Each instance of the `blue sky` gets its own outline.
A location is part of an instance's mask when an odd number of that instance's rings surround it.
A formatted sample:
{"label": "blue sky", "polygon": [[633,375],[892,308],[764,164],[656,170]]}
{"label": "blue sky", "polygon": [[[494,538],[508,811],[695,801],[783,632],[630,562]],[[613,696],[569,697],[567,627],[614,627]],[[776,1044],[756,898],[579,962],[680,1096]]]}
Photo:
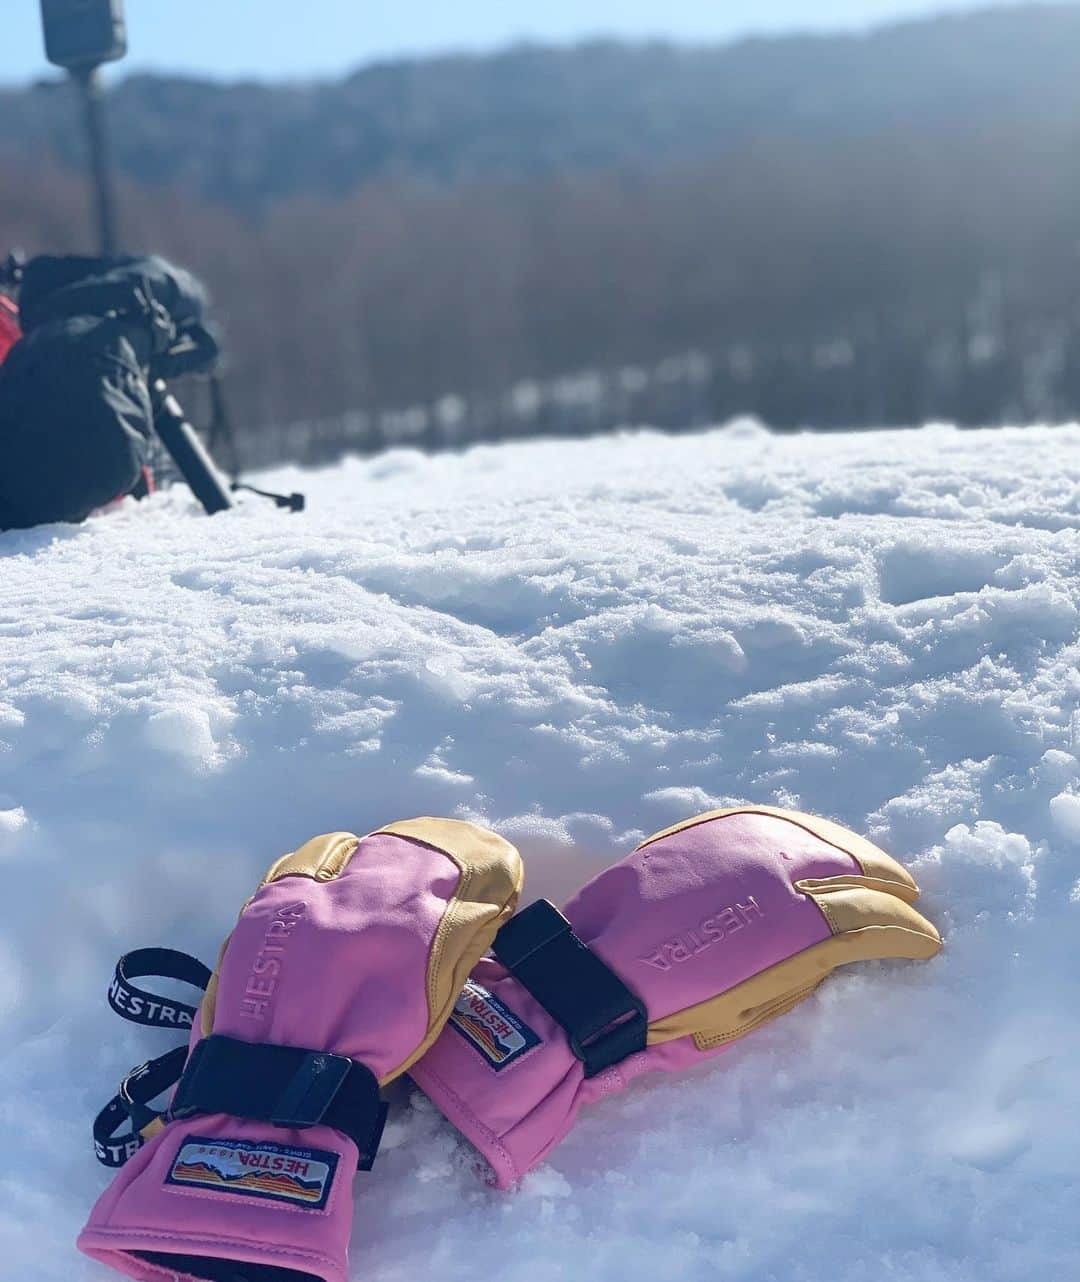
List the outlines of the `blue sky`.
{"label": "blue sky", "polygon": [[[130,54],[126,67],[183,70],[223,77],[250,75],[273,78],[334,74],[376,58],[457,49],[488,49],[524,38],[562,42],[598,34],[717,41],[752,32],[856,27],[939,10],[976,7],[969,0],[748,0],[538,0],[530,5],[507,0],[415,0],[411,3],[365,3],[361,0],[126,0]],[[42,49],[38,0],[2,0],[4,13],[0,27],[0,82],[24,81],[48,71]]]}

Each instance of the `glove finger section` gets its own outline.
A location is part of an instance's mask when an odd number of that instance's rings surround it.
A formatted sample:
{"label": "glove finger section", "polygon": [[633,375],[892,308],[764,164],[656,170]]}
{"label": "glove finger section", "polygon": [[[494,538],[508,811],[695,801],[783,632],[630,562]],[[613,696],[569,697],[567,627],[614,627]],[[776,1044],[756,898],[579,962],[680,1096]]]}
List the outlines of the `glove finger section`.
{"label": "glove finger section", "polygon": [[877,883],[877,888],[887,890],[910,903],[919,896],[919,888],[907,870],[892,857],[864,837],[830,820],[802,812],[767,806],[728,808],[707,812],[683,821],[651,836],[639,846],[638,851],[703,824],[736,816],[756,816],[781,820],[853,861],[856,871]]}
{"label": "glove finger section", "polygon": [[798,889],[803,880],[861,877],[861,866],[849,852],[824,841],[804,826],[772,811],[742,809],[694,819],[639,847],[627,860],[590,882],[565,908],[580,937],[623,978],[645,1003],[651,1022],[708,1000],[770,966],[827,938],[831,929],[812,898]]}
{"label": "glove finger section", "polygon": [[800,812],[777,810],[772,812],[810,833],[829,845],[848,854],[857,863],[862,875],[863,883],[888,892],[910,903],[919,897],[919,888],[913,877],[899,862],[861,835],[849,830],[830,820]]}
{"label": "glove finger section", "polygon": [[264,886],[287,876],[306,876],[318,881],[331,881],[343,872],[359,846],[360,839],[348,832],[337,832],[313,837],[293,852],[282,857],[271,866],[260,885]]}
{"label": "glove finger section", "polygon": [[799,882],[799,889],[806,889],[829,923],[830,937],[758,973],[716,997],[649,1024],[648,1043],[652,1045],[692,1036],[699,1051],[713,1050],[737,1039],[789,1010],[810,995],[829,973],[841,966],[861,961],[899,958],[925,960],[937,954],[943,945],[937,929],[905,901],[891,894],[861,885],[841,884],[809,887]]}
{"label": "glove finger section", "polygon": [[396,823],[381,831],[439,850],[453,861],[461,877],[440,921],[430,950],[425,983],[429,1021],[420,1041],[384,1080],[390,1080],[408,1069],[432,1045],[444,1027],[470,973],[490,947],[500,926],[512,916],[522,889],[524,873],[521,857],[516,848],[493,832],[464,821],[426,818]]}
{"label": "glove finger section", "polygon": [[[335,832],[314,836],[296,850],[281,857],[272,864],[260,883],[259,890],[283,878],[291,876],[305,876],[317,881],[328,881],[340,875],[359,846],[360,838],[349,832]],[[232,938],[231,933],[222,944],[216,963],[199,1008],[198,1017],[194,1023],[191,1040],[192,1048],[200,1037],[206,1037],[213,1031],[222,960]],[[244,905],[245,910],[255,898],[253,894]]]}
{"label": "glove finger section", "polygon": [[315,839],[277,863],[239,918],[218,973],[212,1031],[249,1041],[297,1043],[293,1028],[297,1010],[303,1010],[307,1045],[330,1048],[369,1067],[383,1085],[394,1079],[429,1046],[442,1028],[469,969],[490,944],[501,921],[513,911],[522,878],[520,857],[512,846],[494,834],[459,820],[417,819],[394,824],[360,839],[341,833]]}

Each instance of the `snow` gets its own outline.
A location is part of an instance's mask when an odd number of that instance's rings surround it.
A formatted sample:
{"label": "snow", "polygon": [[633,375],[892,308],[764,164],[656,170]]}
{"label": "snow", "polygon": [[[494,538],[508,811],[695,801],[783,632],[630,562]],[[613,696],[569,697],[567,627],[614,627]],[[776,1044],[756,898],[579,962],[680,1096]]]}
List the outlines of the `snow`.
{"label": "snow", "polygon": [[529,866],[528,896],[560,897],[650,832],[706,807],[742,800],[802,806],[862,830],[913,868],[947,949],[929,964],[880,963],[835,977],[810,1001],[701,1070],[677,1080],[648,1079],[590,1111],[550,1161],[508,1196],[484,1187],[454,1130],[403,1084],[375,1172],[359,1179],[352,1270],[367,1282],[596,1279],[600,1282],[1003,1282],[1080,1274],[1076,1121],[1080,1113],[1080,579],[1080,427],[775,436],[746,421],[707,433],[508,445],[428,458],[405,450],[309,475],[283,469],[266,482],[309,492],[309,512],[290,518],[257,500],[207,521],[178,489],[80,526],[0,535],[0,864],[7,888],[0,941],[0,1133],[0,1279],[85,1282],[111,1275],[73,1252],[72,1240],[109,1174],[92,1159],[87,1124],[124,1069],[171,1044],[167,1034],[121,1024],[103,1002],[115,956],[133,946],[166,941],[209,959],[269,860],[313,833],[436,812],[486,820],[520,845]]}

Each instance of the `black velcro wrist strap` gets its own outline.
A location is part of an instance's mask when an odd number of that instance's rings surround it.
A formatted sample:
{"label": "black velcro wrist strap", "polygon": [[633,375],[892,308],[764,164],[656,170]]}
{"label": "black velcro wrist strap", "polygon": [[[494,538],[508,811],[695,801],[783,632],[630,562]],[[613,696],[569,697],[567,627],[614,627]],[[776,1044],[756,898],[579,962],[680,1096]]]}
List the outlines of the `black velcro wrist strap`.
{"label": "black velcro wrist strap", "polygon": [[645,1047],[648,1019],[644,1003],[573,931],[568,919],[548,900],[539,900],[513,917],[497,934],[491,952],[568,1034],[573,1053],[583,1063],[587,1079]]}
{"label": "black velcro wrist strap", "polygon": [[381,1138],[387,1107],[380,1098],[378,1081],[369,1068],[340,1054],[265,1043],[250,1043],[214,1033],[197,1044],[185,1068],[170,1109],[170,1119],[177,1120],[205,1113],[219,1113],[290,1129],[303,1129],[317,1125],[329,1126],[353,1140],[359,1150],[359,1170],[370,1170]]}
{"label": "black velcro wrist strap", "polygon": [[[180,1078],[188,1053],[187,1045],[183,1045],[135,1068],[121,1081],[119,1093],[98,1113],[93,1125],[94,1150],[98,1160],[108,1167],[121,1167],[145,1142],[141,1132],[152,1122],[163,1115],[150,1107],[150,1102],[169,1088]],[[125,1123],[130,1124],[127,1131],[118,1133]]]}
{"label": "black velcro wrist strap", "polygon": [[191,1028],[197,1007],[176,999],[158,996],[135,984],[132,980],[150,977],[171,979],[188,984],[205,992],[211,978],[211,971],[194,957],[176,950],[158,947],[133,950],[119,959],[108,994],[109,1004],[115,1012],[128,1021],[150,1027]]}

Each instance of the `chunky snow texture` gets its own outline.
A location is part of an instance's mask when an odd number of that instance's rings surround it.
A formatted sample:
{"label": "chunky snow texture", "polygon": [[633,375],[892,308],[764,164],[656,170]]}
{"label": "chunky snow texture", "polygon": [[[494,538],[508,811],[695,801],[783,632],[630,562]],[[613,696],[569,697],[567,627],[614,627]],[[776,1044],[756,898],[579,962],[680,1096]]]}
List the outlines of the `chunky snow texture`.
{"label": "chunky snow texture", "polygon": [[311,511],[291,518],[257,501],[208,521],[179,489],[83,525],[0,535],[0,862],[5,888],[0,950],[0,1276],[21,1282],[87,1282],[106,1273],[73,1253],[74,1234],[108,1176],[91,1155],[87,1123],[122,1071],[173,1040],[117,1021],[103,1001],[113,957],[131,946],[167,941],[210,959],[268,860],[316,832],[435,812],[483,820],[519,844],[528,862],[527,896],[561,897],[651,831],[704,808],[745,800],[800,806],[864,831],[911,868],[926,891],[920,907],[944,929],[947,951],[929,964],[874,964],[833,978],[805,1005],[685,1079],[649,1079],[593,1109],[548,1162],[508,1196],[484,1187],[468,1149],[426,1101],[402,1087],[375,1172],[359,1177],[352,1274],[366,1282],[592,1279],[626,1282],[998,1282],[1075,1276],[1079,1256],[1077,1119],[1080,1115],[1080,716],[1080,428],[778,437],[744,422],[710,433],[489,447],[431,459],[406,451],[276,483],[307,488]]}

